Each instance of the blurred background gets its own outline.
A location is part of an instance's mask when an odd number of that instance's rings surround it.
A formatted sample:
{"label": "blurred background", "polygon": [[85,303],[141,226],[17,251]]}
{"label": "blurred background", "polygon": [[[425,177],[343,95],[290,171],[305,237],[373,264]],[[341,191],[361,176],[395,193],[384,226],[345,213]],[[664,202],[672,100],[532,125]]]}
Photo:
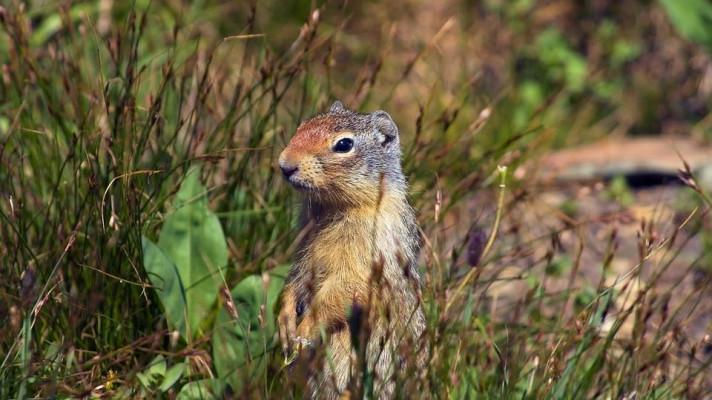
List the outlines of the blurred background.
{"label": "blurred background", "polygon": [[[707,398],[712,395],[712,291],[712,219],[712,3],[706,0],[573,0],[317,1],[6,1],[0,5],[0,318],[0,398],[58,397],[299,398],[299,388],[289,384],[275,340],[273,312],[297,234],[298,198],[281,180],[274,161],[301,121],[341,99],[352,110],[387,110],[400,127],[405,169],[424,238],[421,264],[432,357],[427,374],[401,378],[404,390],[443,398]],[[181,246],[213,250],[205,259],[180,259]],[[176,225],[195,224],[187,240]],[[184,271],[202,271],[208,280],[183,275]],[[181,313],[193,302],[201,306],[188,317]]]}

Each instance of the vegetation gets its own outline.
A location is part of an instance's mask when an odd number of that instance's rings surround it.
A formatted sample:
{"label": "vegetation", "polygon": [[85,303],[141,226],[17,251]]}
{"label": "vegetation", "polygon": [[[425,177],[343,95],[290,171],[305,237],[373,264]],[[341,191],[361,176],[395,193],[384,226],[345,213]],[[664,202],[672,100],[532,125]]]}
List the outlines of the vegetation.
{"label": "vegetation", "polygon": [[[686,201],[673,214],[653,211],[628,235],[621,225],[638,199],[621,177],[600,194],[615,210],[595,218],[571,195],[559,208],[542,206],[541,194],[549,189],[538,181],[538,159],[554,150],[606,137],[679,134],[712,141],[712,94],[710,53],[712,6],[701,0],[648,2],[499,0],[394,3],[320,2],[110,1],[9,1],[0,6],[0,322],[0,398],[155,397],[299,397],[299,390],[288,383],[274,332],[274,307],[292,251],[299,203],[276,169],[276,158],[300,121],[340,99],[354,109],[387,109],[401,126],[406,169],[424,238],[421,259],[431,361],[414,388],[428,398],[703,398],[712,394],[712,342],[710,338],[710,203],[707,191],[681,162]],[[621,274],[615,263],[632,260],[631,267]],[[692,258],[686,258],[693,241],[702,241]]]}

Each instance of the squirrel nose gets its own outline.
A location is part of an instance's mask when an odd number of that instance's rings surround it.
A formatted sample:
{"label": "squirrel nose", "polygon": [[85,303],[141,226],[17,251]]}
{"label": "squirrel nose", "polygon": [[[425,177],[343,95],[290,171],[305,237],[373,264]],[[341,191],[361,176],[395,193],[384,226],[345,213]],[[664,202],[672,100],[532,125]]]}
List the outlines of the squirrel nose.
{"label": "squirrel nose", "polygon": [[292,175],[298,170],[298,167],[285,164],[286,163],[280,163],[280,168],[285,178],[287,178],[287,179]]}

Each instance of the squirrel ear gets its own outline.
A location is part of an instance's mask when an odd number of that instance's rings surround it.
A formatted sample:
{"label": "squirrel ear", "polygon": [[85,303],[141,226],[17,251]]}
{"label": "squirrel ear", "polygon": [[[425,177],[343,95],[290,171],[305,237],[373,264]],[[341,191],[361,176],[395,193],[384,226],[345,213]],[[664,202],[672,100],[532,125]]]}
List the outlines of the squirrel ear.
{"label": "squirrel ear", "polygon": [[384,147],[398,139],[398,129],[395,123],[391,117],[387,112],[380,110],[371,113],[372,120],[381,135],[380,142]]}
{"label": "squirrel ear", "polygon": [[330,106],[329,111],[331,113],[341,113],[346,111],[345,107],[344,107],[343,103],[337,100]]}

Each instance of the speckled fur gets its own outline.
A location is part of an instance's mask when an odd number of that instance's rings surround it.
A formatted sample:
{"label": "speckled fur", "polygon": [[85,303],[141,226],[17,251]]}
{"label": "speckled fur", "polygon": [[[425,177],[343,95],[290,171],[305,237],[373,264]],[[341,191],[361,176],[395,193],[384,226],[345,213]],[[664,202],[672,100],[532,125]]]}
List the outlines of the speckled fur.
{"label": "speckled fur", "polygon": [[[304,122],[280,156],[280,167],[297,170],[286,179],[303,194],[302,228],[305,233],[282,295],[282,304],[278,320],[284,352],[312,353],[312,349],[299,349],[294,340],[298,336],[319,344],[323,331],[327,335],[326,357],[312,366],[307,389],[310,397],[331,399],[348,396],[351,376],[355,374],[355,353],[352,342],[355,315],[360,315],[367,344],[364,358],[375,377],[375,396],[389,399],[393,394],[393,373],[402,368],[400,356],[393,357],[402,342],[418,344],[425,325],[420,299],[420,280],[415,265],[419,247],[419,236],[413,210],[407,202],[407,186],[400,164],[401,153],[397,126],[385,111],[363,114],[350,111],[337,101],[329,111]],[[354,148],[348,155],[332,151],[334,142],[342,137],[353,138]],[[296,362],[309,366],[309,356],[300,356]]]}

